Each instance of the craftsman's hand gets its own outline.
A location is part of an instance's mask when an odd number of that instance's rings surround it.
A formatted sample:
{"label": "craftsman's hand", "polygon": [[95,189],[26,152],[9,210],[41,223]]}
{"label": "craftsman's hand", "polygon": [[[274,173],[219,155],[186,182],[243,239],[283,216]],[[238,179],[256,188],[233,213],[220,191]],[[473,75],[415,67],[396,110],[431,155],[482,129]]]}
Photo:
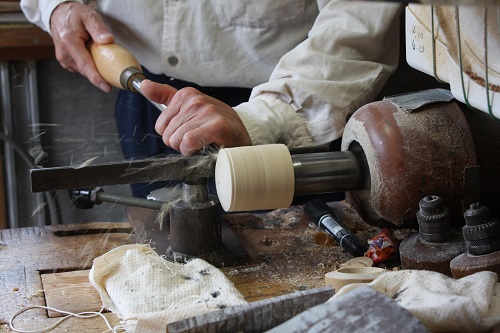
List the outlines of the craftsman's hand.
{"label": "craftsman's hand", "polygon": [[79,73],[88,78],[89,81],[97,87],[106,92],[111,91],[111,85],[104,80],[99,73],[89,52],[86,47],[86,44],[90,39],[99,44],[104,44],[111,43],[115,40],[113,36],[106,27],[99,13],[91,7],[77,2],[65,2],[61,4],[52,12],[50,24],[50,29],[53,40],[55,46],[56,56],[62,67],[70,71]]}
{"label": "craftsman's hand", "polygon": [[185,88],[178,90],[169,86],[146,80],[141,83],[141,92],[147,97],[155,102],[164,104],[168,107],[163,111],[157,120],[155,127],[156,132],[161,135],[165,144],[179,151],[185,155],[193,154],[210,144],[214,144],[219,147],[230,147],[251,145],[251,140],[248,133],[236,111],[228,105],[216,99],[206,95],[193,88]]}

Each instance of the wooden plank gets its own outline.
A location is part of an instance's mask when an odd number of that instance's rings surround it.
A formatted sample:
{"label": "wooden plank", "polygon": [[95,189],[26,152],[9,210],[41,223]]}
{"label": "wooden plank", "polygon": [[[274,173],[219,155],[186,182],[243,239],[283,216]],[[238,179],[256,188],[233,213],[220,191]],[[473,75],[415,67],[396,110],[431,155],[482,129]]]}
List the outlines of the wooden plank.
{"label": "wooden plank", "polygon": [[[301,205],[290,208],[255,214],[244,213],[238,214],[230,214],[226,216],[230,227],[241,240],[250,255],[251,260],[247,265],[220,268],[237,287],[247,301],[251,302],[287,294],[324,285],[324,274],[337,269],[340,264],[353,257],[334,242],[327,245],[315,243],[316,235],[320,232],[303,213]],[[344,203],[334,203],[334,207],[340,219],[344,221],[352,232],[365,244],[367,240],[377,234],[379,229],[366,225],[358,216],[353,214],[353,210]]]}
{"label": "wooden plank", "polygon": [[21,10],[19,1],[9,1],[4,0],[0,1],[0,13],[5,12],[20,12]]}
{"label": "wooden plank", "polygon": [[[46,304],[41,275],[50,275],[54,273],[69,272],[65,277],[76,278],[76,275],[85,273],[71,273],[76,270],[87,270],[91,268],[93,259],[121,245],[135,243],[135,238],[132,227],[129,223],[112,223],[101,222],[81,224],[49,226],[0,230],[0,331],[4,330],[10,332],[7,328],[9,320],[13,314],[24,307],[36,305],[42,306]],[[59,320],[59,317],[49,318],[46,310],[36,309],[20,315],[14,322],[17,328],[25,330],[33,330],[45,328]],[[63,322],[54,332],[103,332],[109,329],[101,318],[94,318],[85,320],[73,318]],[[92,287],[89,282],[88,287],[82,288],[76,299],[85,299],[86,294],[90,292]],[[106,316],[113,326],[119,324],[119,319],[113,314],[107,312]],[[79,285],[85,286],[80,280]]]}
{"label": "wooden plank", "polygon": [[[96,312],[100,311],[102,304],[99,294],[95,288],[90,284],[89,277],[89,270],[82,270],[78,271],[74,271],[61,273],[43,274],[41,276],[46,303],[48,307],[73,313],[77,313],[89,311]],[[60,317],[65,315],[48,309],[48,317]]]}
{"label": "wooden plank", "polygon": [[[133,231],[133,225],[128,223],[102,223],[94,223],[0,230],[0,332],[13,313],[26,306],[33,305],[44,305],[48,297],[48,303],[57,307],[69,306],[76,312],[84,310],[85,303],[92,303],[95,310],[99,310],[100,304],[85,297],[92,289],[84,272],[91,268],[93,259],[121,245],[135,243],[138,235]],[[304,215],[301,206],[257,214],[229,214],[225,217],[230,227],[240,239],[250,255],[248,263],[244,265],[220,268],[249,302],[261,300],[323,286],[325,273],[337,269],[340,264],[352,257],[334,243],[329,246],[314,243],[315,235],[318,231]],[[33,310],[16,319],[19,327],[27,330],[40,329],[56,321],[59,317],[49,317],[46,310]],[[55,331],[89,332],[106,331],[107,327],[100,318],[90,320],[68,319]],[[345,223],[363,241],[374,236],[380,230],[350,219]],[[147,242],[153,232],[145,221],[135,227],[151,230],[147,232],[142,231],[141,243]],[[161,251],[164,246],[161,242],[169,236],[159,235],[152,243],[154,248]],[[63,293],[74,294],[76,298],[84,300],[74,307],[73,300],[68,298],[56,299]],[[108,312],[106,316],[117,322],[119,318]],[[348,216],[340,208],[339,217]],[[55,282],[62,278],[61,285]]]}
{"label": "wooden plank", "polygon": [[33,46],[53,46],[52,38],[48,33],[37,27],[28,23],[28,24],[19,24],[4,24],[0,25],[0,47],[10,47]]}
{"label": "wooden plank", "polygon": [[0,60],[24,60],[47,59],[55,59],[55,54],[52,39],[48,33],[37,27],[29,24],[23,24],[9,25],[0,25]]}

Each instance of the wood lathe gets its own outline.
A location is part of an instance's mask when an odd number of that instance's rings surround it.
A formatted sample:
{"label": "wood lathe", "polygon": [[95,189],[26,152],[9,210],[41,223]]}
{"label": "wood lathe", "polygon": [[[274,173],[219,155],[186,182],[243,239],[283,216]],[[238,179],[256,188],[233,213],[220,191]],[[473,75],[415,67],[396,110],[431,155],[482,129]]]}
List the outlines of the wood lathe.
{"label": "wood lathe", "polygon": [[[31,171],[32,192],[72,189],[77,202],[99,203],[105,201],[141,206],[158,210],[166,203],[152,203],[148,200],[116,198],[93,188],[100,186],[162,180],[179,180],[184,188],[178,200],[170,203],[170,223],[173,252],[181,256],[206,256],[225,247],[221,239],[219,200],[225,211],[248,211],[289,207],[295,197],[344,191],[366,223],[377,226],[415,227],[419,202],[425,195],[439,195],[450,209],[452,226],[463,226],[463,212],[471,203],[480,201],[493,207],[500,196],[496,190],[500,185],[498,163],[491,162],[492,156],[500,156],[500,143],[494,141],[483,146],[483,137],[493,137],[485,131],[496,132],[500,125],[488,118],[461,109],[446,90],[432,90],[420,93],[419,98],[428,101],[409,111],[404,101],[416,99],[412,93],[406,99],[386,100],[369,104],[356,111],[346,125],[341,151],[325,151],[324,147],[313,147],[309,149],[290,149],[280,144],[222,149],[215,154],[188,156],[174,156],[158,159],[89,166],[37,169]],[[140,92],[140,84],[144,78],[137,60],[126,50],[115,44],[104,45],[90,44],[90,50],[103,77],[114,86]],[[215,176],[217,196],[209,195],[207,181]],[[166,106],[156,105],[161,110]]]}
{"label": "wood lathe", "polygon": [[[443,198],[450,211],[454,227],[464,225],[463,213],[476,201],[492,207],[494,215],[500,214],[500,208],[495,208],[500,197],[497,190],[500,186],[499,167],[500,157],[500,143],[487,139],[495,136],[500,130],[500,124],[482,114],[478,114],[455,102],[450,92],[436,89],[421,93],[408,94],[407,101],[418,97],[426,101],[421,105],[401,106],[397,103],[406,103],[405,98],[371,103],[359,109],[346,125],[341,152],[314,153],[314,155],[292,154],[293,178],[285,188],[272,189],[274,185],[263,184],[270,197],[287,199],[278,204],[269,204],[260,199],[251,205],[252,196],[260,196],[260,192],[247,192],[244,198],[237,199],[242,207],[224,207],[226,211],[257,210],[288,207],[291,203],[290,197],[348,190],[348,196],[364,220],[373,225],[380,226],[415,227],[419,201],[427,195],[437,195]],[[140,85],[144,77],[139,63],[130,52],[117,44],[102,45],[90,43],[89,48],[100,74],[113,86],[140,93]],[[251,174],[252,168],[238,171],[242,178],[259,179],[259,175]],[[252,169],[257,172],[271,166],[262,164]],[[241,154],[249,154],[250,148],[240,147]],[[161,111],[166,106],[152,102]],[[268,161],[277,159],[267,154]],[[228,188],[219,196],[228,194]],[[235,186],[233,177],[231,186]]]}

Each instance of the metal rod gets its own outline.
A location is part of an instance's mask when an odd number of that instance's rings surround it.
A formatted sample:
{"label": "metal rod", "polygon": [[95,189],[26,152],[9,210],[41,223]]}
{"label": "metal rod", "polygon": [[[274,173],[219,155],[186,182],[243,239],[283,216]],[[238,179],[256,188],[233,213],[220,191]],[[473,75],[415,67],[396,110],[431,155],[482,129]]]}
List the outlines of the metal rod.
{"label": "metal rod", "polygon": [[[5,180],[6,202],[9,227],[12,228],[16,228],[20,227],[18,204],[17,198],[18,194],[17,187],[15,183],[16,175],[16,171],[14,149],[6,141],[4,144],[4,172]],[[11,83],[9,77],[10,70],[8,62],[0,62],[0,111],[2,119],[2,130],[5,135],[11,137],[13,133],[13,115],[11,96]]]}
{"label": "metal rod", "polygon": [[96,203],[107,202],[131,206],[146,208],[155,210],[160,211],[167,202],[133,197],[125,196],[103,192],[96,192]]}
{"label": "metal rod", "polygon": [[183,187],[183,198],[185,202],[192,204],[206,203],[209,200],[207,180],[204,181],[204,182],[196,184],[189,184],[184,181],[182,185]]}
{"label": "metal rod", "polygon": [[365,172],[361,158],[358,154],[350,151],[341,151],[337,152],[326,152],[296,155],[292,155],[292,160],[295,176],[295,195],[315,194],[328,193],[333,191],[331,190],[341,191],[363,189],[365,181]]}
{"label": "metal rod", "polygon": [[[27,61],[24,75],[27,82],[25,95],[26,101],[27,122],[31,125],[40,123],[40,114],[38,102],[39,101],[38,92],[38,85],[37,87],[38,80],[36,64],[35,60]],[[40,130],[39,126],[32,126],[31,132],[30,145],[33,148],[42,146],[40,135]],[[58,222],[57,214],[53,214],[56,209],[54,201],[46,196],[46,203],[51,213],[49,222],[54,225],[59,223]],[[36,214],[33,217],[35,225],[42,226],[46,224],[47,218],[44,210],[38,210]],[[37,208],[44,204],[44,195],[36,193],[33,197]]]}
{"label": "metal rod", "polygon": [[484,22],[485,25],[484,30],[484,41],[483,39],[485,55],[484,56],[485,67],[485,71],[486,103],[488,112],[490,116],[496,119],[496,118],[493,113],[492,107],[490,99],[490,91],[489,76],[488,53],[488,41],[487,43],[488,35],[488,15],[487,6],[484,6],[483,10]]}

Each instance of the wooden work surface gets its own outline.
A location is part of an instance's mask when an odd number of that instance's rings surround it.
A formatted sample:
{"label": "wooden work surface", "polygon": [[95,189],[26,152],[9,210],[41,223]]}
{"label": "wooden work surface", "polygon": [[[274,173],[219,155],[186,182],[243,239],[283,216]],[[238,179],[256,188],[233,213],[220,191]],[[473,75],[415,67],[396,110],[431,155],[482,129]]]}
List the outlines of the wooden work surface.
{"label": "wooden work surface", "polygon": [[[0,332],[9,332],[8,323],[13,313],[25,307],[35,305],[46,305],[71,312],[98,311],[101,305],[99,296],[88,280],[88,275],[93,259],[120,245],[148,241],[144,231],[134,222],[117,223],[93,223],[0,230]],[[352,257],[330,240],[323,244],[326,238],[303,214],[302,205],[291,208],[258,214],[232,214],[224,216],[229,226],[241,241],[248,253],[248,264],[220,268],[249,302],[321,286],[324,280],[324,275]],[[20,315],[14,322],[17,328],[28,330],[41,329],[57,321],[59,314],[36,308]],[[350,229],[363,241],[380,230],[364,224],[344,202],[334,202],[333,205]],[[85,319],[70,318],[57,327],[53,332],[102,332],[108,330],[101,318]],[[120,320],[111,313],[105,313],[113,326]],[[155,240],[148,240],[154,248],[162,248]],[[160,230],[153,230],[151,234],[161,234]]]}
{"label": "wooden work surface", "polygon": [[26,24],[16,24],[6,25],[2,24],[0,27],[0,61],[15,60],[51,59],[56,57],[53,44],[50,35],[46,32],[37,27]]}
{"label": "wooden work surface", "polygon": [[19,1],[10,1],[0,0],[0,61],[23,60],[27,60],[55,58],[55,52],[51,36],[40,28],[28,22],[21,10]]}

